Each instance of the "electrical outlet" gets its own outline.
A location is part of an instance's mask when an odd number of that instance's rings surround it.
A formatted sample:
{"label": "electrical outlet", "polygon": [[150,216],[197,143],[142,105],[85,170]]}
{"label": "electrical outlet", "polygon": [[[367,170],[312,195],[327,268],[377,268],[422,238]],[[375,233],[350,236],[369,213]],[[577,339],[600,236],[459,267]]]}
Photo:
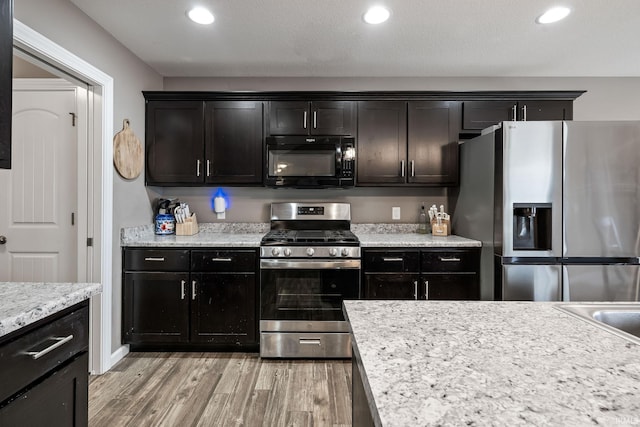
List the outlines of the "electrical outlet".
{"label": "electrical outlet", "polygon": [[400,220],[401,218],[401,208],[399,207],[392,207],[392,220]]}

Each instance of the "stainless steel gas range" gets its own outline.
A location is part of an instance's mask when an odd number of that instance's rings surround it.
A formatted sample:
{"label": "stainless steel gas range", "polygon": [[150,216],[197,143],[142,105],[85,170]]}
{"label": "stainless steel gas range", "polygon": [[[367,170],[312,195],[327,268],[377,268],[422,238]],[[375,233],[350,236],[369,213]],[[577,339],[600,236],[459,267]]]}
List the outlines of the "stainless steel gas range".
{"label": "stainless steel gas range", "polygon": [[348,325],[343,316],[342,301],[346,299],[358,299],[360,294],[360,271],[361,265],[359,240],[350,230],[350,205],[346,203],[273,203],[271,207],[271,230],[262,239],[260,251],[260,355],[265,358],[351,358],[351,343]]}

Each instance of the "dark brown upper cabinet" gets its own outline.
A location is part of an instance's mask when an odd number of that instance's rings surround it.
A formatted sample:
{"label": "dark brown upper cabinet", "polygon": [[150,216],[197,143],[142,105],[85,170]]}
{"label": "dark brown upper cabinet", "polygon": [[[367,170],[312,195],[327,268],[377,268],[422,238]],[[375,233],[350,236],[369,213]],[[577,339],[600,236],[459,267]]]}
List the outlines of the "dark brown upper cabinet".
{"label": "dark brown upper cabinet", "polygon": [[476,100],[463,102],[462,113],[463,121],[462,126],[463,130],[472,131],[479,131],[503,121],[510,121],[515,120],[519,121],[564,120],[571,120],[573,116],[573,100],[529,100],[525,101],[511,100]]}
{"label": "dark brown upper cabinet", "polygon": [[350,101],[271,101],[269,112],[269,135],[353,135],[355,130],[355,103]]}
{"label": "dark brown upper cabinet", "polygon": [[204,183],[204,101],[148,101],[146,107],[146,184],[151,185],[172,185]]}
{"label": "dark brown upper cabinet", "polygon": [[459,130],[459,103],[455,101],[361,101],[358,105],[357,186],[395,185],[456,185],[458,181],[458,151],[457,142]]}
{"label": "dark brown upper cabinet", "polygon": [[205,120],[206,124],[205,135],[205,182],[213,184],[251,184],[262,185],[263,103],[258,101],[221,101],[219,102],[207,102],[205,109]]}
{"label": "dark brown upper cabinet", "polygon": [[147,102],[146,154],[147,164],[146,171],[147,185],[195,185],[216,184],[261,185],[262,179],[263,103],[254,101],[209,101],[151,100]]}
{"label": "dark brown upper cabinet", "polygon": [[13,52],[13,0],[0,0],[0,169],[11,169],[11,127],[12,105],[12,74]]}

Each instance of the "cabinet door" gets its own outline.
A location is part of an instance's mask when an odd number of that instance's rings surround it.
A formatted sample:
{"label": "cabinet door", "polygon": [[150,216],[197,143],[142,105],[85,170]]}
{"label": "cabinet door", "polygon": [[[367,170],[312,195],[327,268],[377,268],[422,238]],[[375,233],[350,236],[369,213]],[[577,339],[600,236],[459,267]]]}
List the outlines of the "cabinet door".
{"label": "cabinet door", "polygon": [[205,174],[207,183],[234,184],[262,184],[262,167],[263,119],[262,102],[246,101],[230,101],[228,102],[207,102],[205,110],[206,129],[205,134],[206,141],[205,148]]}
{"label": "cabinet door", "polygon": [[503,121],[516,120],[517,116],[517,101],[513,100],[505,101],[464,101],[462,104],[462,129],[479,131]]}
{"label": "cabinet door", "polygon": [[358,107],[357,176],[356,186],[366,185],[399,184],[406,182],[407,135],[406,130],[407,117],[406,102],[400,101],[359,101]]}
{"label": "cabinet door", "polygon": [[0,0],[0,168],[8,170],[11,166],[11,128],[12,106],[12,69],[13,47],[13,0]]}
{"label": "cabinet door", "polygon": [[146,181],[148,185],[204,183],[204,103],[200,101],[148,101],[146,108]]}
{"label": "cabinet door", "polygon": [[192,342],[227,344],[236,344],[255,343],[257,334],[256,311],[256,275],[247,273],[243,274],[231,273],[201,273],[193,275],[192,303],[191,307],[192,335]]}
{"label": "cabinet door", "polygon": [[275,101],[270,103],[269,114],[269,125],[270,135],[305,135],[309,134],[309,112],[310,106],[308,101]]}
{"label": "cabinet door", "polygon": [[152,272],[125,272],[124,277],[123,300],[123,342],[136,344],[147,343],[183,343],[189,341],[189,273]]}
{"label": "cabinet door", "polygon": [[526,101],[518,103],[519,110],[518,115],[519,120],[537,121],[550,120],[571,120],[573,116],[573,101],[551,100],[537,100],[535,101]]}
{"label": "cabinet door", "polygon": [[397,274],[399,273],[375,273],[377,274],[364,273],[364,299],[389,299],[412,300],[417,299],[419,291],[419,274],[413,273]]}
{"label": "cabinet door", "polygon": [[449,274],[434,274],[424,275],[422,278],[421,293],[420,298],[431,300],[480,300],[480,291],[478,275],[473,273],[462,274],[448,273]]}
{"label": "cabinet door", "polygon": [[62,366],[51,374],[24,391],[4,407],[0,407],[0,426],[43,426],[80,427],[88,425],[88,353],[84,352],[70,363]]}
{"label": "cabinet door", "polygon": [[310,132],[313,135],[353,135],[355,124],[355,109],[353,101],[315,101],[311,103]]}
{"label": "cabinet door", "polygon": [[458,181],[458,161],[459,103],[454,101],[421,101],[421,102],[408,102],[408,183],[443,185],[456,185]]}

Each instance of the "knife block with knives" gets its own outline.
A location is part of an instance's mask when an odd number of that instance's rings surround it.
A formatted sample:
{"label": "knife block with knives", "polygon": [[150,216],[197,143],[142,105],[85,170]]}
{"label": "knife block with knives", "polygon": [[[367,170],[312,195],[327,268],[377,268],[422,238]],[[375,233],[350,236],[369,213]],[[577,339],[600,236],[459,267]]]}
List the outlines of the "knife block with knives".
{"label": "knife block with knives", "polygon": [[197,234],[199,232],[199,228],[196,215],[194,212],[190,216],[184,219],[184,222],[176,223],[176,235],[186,236],[193,235]]}
{"label": "knife block with knives", "polygon": [[442,204],[440,208],[439,212],[434,204],[429,210],[429,214],[431,226],[432,234],[434,236],[447,236],[451,235],[450,215],[445,212]]}

